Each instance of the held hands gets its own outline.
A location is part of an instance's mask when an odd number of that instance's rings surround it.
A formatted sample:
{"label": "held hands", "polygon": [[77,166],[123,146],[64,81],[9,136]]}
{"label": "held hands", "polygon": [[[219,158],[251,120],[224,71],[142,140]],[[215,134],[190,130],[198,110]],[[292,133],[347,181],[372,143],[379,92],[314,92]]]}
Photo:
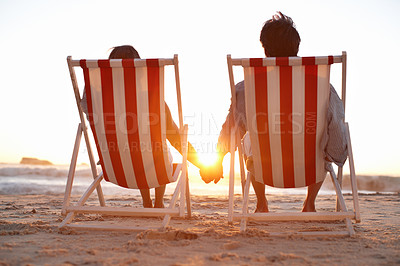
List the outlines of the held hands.
{"label": "held hands", "polygon": [[218,160],[217,162],[212,165],[208,166],[204,166],[200,168],[200,174],[202,179],[205,183],[209,183],[213,180],[216,185],[222,177],[223,179],[223,171],[222,160]]}

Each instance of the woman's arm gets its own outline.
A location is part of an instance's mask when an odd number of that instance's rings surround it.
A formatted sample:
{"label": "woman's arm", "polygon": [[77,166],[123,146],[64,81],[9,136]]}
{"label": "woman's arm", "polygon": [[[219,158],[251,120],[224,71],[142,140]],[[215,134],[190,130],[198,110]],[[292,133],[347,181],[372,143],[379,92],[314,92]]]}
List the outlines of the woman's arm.
{"label": "woman's arm", "polygon": [[[180,132],[179,134],[179,129],[173,120],[171,114],[170,110],[167,105],[166,103],[165,105],[166,121],[166,128],[167,138],[173,147],[175,148],[182,154],[181,139]],[[188,143],[188,152],[187,157],[188,161],[195,165],[196,167],[201,168],[201,164],[199,160],[198,155],[196,151],[189,141]]]}

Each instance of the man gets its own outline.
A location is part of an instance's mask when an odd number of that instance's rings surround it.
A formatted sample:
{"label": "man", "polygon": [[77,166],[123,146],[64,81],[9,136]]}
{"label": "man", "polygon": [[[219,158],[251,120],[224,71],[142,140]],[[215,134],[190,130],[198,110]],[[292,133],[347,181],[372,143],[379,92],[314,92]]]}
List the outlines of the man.
{"label": "man", "polygon": [[[266,21],[261,31],[260,38],[266,57],[280,57],[297,56],[299,45],[301,40],[299,35],[291,18],[284,15],[280,12],[271,19]],[[203,180],[207,183],[214,181],[216,184],[222,177],[223,172],[222,163],[224,156],[229,152],[231,128],[235,129],[236,134],[242,139],[247,130],[244,94],[244,82],[242,81],[235,85],[237,103],[236,104],[235,113],[230,109],[225,122],[222,127],[217,145],[218,159],[213,170],[202,169],[200,173]],[[334,162],[339,165],[343,165],[347,157],[347,148],[345,139],[344,116],[344,109],[341,101],[333,87],[331,85],[330,105],[327,112],[328,128],[328,132],[325,132],[322,141],[325,148],[326,158],[327,162]],[[250,157],[246,162],[247,169],[250,171],[252,184],[256,194],[257,202],[256,212],[268,212],[268,203],[265,194],[265,185],[256,181],[252,169],[252,161]],[[315,200],[323,181],[315,184],[308,186],[307,196],[304,202],[302,211],[307,212],[315,211]],[[241,143],[235,143],[236,148]]]}

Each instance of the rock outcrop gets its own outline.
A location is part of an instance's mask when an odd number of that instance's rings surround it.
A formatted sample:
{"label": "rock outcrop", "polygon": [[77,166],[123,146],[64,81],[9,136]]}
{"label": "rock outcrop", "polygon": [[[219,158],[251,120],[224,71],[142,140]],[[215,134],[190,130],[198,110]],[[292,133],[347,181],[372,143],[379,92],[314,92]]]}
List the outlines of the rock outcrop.
{"label": "rock outcrop", "polygon": [[37,165],[53,165],[50,161],[37,159],[38,158],[23,157],[20,162],[20,164],[24,164]]}

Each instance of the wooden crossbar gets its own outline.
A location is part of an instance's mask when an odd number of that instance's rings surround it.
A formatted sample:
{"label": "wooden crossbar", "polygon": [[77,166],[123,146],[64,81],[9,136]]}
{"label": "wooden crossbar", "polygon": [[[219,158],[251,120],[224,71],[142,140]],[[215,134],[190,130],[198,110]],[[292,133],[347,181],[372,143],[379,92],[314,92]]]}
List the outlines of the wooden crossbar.
{"label": "wooden crossbar", "polygon": [[350,236],[351,234],[347,231],[308,231],[306,232],[293,232],[289,233],[279,232],[273,232],[269,233],[269,236],[276,237],[289,237],[287,236],[294,237],[341,237]]}
{"label": "wooden crossbar", "polygon": [[159,229],[159,227],[131,227],[127,226],[111,225],[88,224],[68,224],[64,227],[69,228],[71,228],[81,230],[105,231],[142,231],[152,229],[157,230],[155,229]]}
{"label": "wooden crossbar", "polygon": [[110,215],[121,216],[155,216],[166,215],[168,214],[172,216],[179,216],[179,210],[175,208],[176,209],[164,208],[166,209],[154,208],[156,209],[150,208],[144,208],[122,207],[102,207],[80,206],[72,206],[66,208],[66,212],[85,213],[90,213]]}
{"label": "wooden crossbar", "polygon": [[[174,65],[174,58],[170,58],[172,59],[159,59],[159,65],[161,66],[170,65]],[[146,59],[131,59],[134,60],[135,67],[145,67],[146,65]],[[113,67],[117,67],[120,65],[122,68],[122,59],[109,59],[110,63]],[[86,60],[86,63],[89,68],[92,66],[95,67],[97,67],[97,61],[99,60]],[[71,65],[74,67],[80,66],[80,60],[71,60]],[[124,60],[128,60],[130,59],[126,59]]]}
{"label": "wooden crossbar", "polygon": [[310,213],[263,213],[241,214],[234,214],[234,220],[238,220],[245,219],[259,221],[298,221],[319,220],[321,221],[342,220],[346,218],[355,218],[354,212],[317,212],[313,213],[309,212]]}
{"label": "wooden crossbar", "polygon": [[[249,66],[249,63],[248,58],[233,58],[235,59],[231,59],[231,64],[234,66]],[[302,57],[288,57],[289,65],[292,66],[298,65],[302,65]],[[328,57],[324,56],[319,56],[321,57],[316,56],[318,57],[313,57],[315,60],[315,65],[322,64],[327,64],[328,62]],[[271,65],[271,66],[276,64],[275,57],[266,57],[268,58],[263,58],[263,65],[266,66]],[[332,56],[333,63],[342,63],[343,59],[342,60],[342,55],[338,55],[336,56]]]}

